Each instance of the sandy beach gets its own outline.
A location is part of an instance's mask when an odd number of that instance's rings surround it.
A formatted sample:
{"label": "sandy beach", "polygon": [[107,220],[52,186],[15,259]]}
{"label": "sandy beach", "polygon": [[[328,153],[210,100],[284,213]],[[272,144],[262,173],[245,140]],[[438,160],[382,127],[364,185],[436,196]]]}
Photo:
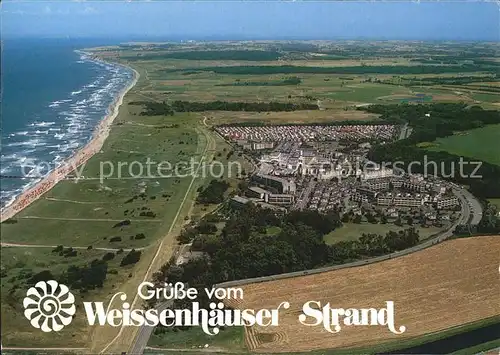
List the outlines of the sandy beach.
{"label": "sandy beach", "polygon": [[[131,88],[135,86],[140,76],[138,72],[130,67],[126,67],[134,72],[134,78],[127,87],[123,89],[110,106],[109,114],[105,116],[95,128],[91,139],[85,146],[78,150],[70,157],[63,162],[59,167],[55,169],[37,183],[21,193],[12,203],[0,211],[0,223],[8,219],[13,217],[55,186],[60,181],[77,168],[83,165],[93,156],[101,150],[106,139],[109,135],[112,125],[119,112],[119,109],[123,102],[124,97]],[[123,66],[125,65],[116,63],[111,64]]]}

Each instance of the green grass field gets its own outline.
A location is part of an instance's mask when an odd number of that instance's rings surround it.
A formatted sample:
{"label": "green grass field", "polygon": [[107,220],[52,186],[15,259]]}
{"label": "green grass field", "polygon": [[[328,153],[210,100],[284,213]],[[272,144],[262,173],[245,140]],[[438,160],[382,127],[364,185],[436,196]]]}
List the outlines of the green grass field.
{"label": "green grass field", "polygon": [[476,158],[493,164],[500,165],[500,146],[498,142],[500,135],[500,125],[491,125],[488,126],[472,130],[444,138],[441,138],[435,141],[430,149],[436,151],[446,151],[450,153],[470,158]]}
{"label": "green grass field", "polygon": [[221,330],[219,334],[212,336],[205,334],[200,327],[186,329],[184,330],[175,330],[167,328],[165,332],[161,334],[153,334],[149,341],[148,346],[160,348],[176,349],[177,348],[181,349],[204,348],[205,344],[208,344],[208,349],[222,347],[226,350],[240,352],[245,350],[244,333],[244,329],[241,327],[227,327]]}
{"label": "green grass field", "polygon": [[[92,250],[77,250],[77,255],[72,257],[65,257],[53,252],[51,248],[24,248],[2,247],[1,270],[2,270],[1,287],[2,339],[3,345],[24,347],[34,344],[43,344],[44,339],[52,346],[58,345],[63,346],[68,346],[68,339],[71,339],[71,345],[75,347],[85,345],[88,339],[86,332],[80,332],[84,328],[83,317],[76,317],[70,326],[57,333],[51,333],[49,337],[45,333],[35,332],[23,314],[22,299],[24,298],[27,287],[26,285],[30,276],[44,270],[50,270],[53,275],[60,275],[67,270],[69,266],[82,266],[88,264],[92,260],[102,258],[106,251]],[[90,292],[88,296],[96,297],[100,294],[114,290],[127,278],[127,274],[133,271],[133,267],[120,267],[119,264],[124,254],[116,255],[114,259],[108,262],[108,270],[115,270],[117,274],[108,272],[107,281],[103,290]],[[81,310],[82,295],[76,290],[72,290],[77,300],[77,308]]]}
{"label": "green grass field", "polygon": [[474,99],[475,100],[483,102],[498,103],[500,102],[500,94],[488,93],[475,93],[477,94],[473,94],[472,96]]}

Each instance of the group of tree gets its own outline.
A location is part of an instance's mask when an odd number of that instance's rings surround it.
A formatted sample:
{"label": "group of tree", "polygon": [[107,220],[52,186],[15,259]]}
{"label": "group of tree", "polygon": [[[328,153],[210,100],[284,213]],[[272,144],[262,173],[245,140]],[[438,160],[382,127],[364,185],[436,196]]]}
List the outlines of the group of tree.
{"label": "group of tree", "polygon": [[66,285],[71,289],[88,290],[92,290],[98,288],[102,288],[106,279],[108,268],[107,262],[103,260],[95,259],[90,264],[82,266],[70,265],[66,271],[60,276],[60,282]]}
{"label": "group of tree", "polygon": [[140,259],[141,255],[141,251],[133,249],[132,249],[125,255],[120,263],[120,266],[125,266],[137,263]]}
{"label": "group of tree", "polygon": [[223,202],[225,193],[229,187],[229,183],[224,180],[218,180],[214,179],[204,188],[200,188],[199,193],[197,198],[197,202],[201,204],[217,204]]}

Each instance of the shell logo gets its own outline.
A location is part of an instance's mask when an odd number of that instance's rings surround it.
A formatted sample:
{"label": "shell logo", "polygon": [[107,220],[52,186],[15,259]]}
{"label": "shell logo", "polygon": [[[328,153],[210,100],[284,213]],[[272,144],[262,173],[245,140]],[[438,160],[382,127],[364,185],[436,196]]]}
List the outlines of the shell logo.
{"label": "shell logo", "polygon": [[68,287],[53,280],[41,281],[27,291],[26,296],[23,301],[23,305],[25,309],[24,314],[33,327],[40,329],[44,332],[59,331],[70,324],[76,311],[75,304],[75,296],[70,292]]}

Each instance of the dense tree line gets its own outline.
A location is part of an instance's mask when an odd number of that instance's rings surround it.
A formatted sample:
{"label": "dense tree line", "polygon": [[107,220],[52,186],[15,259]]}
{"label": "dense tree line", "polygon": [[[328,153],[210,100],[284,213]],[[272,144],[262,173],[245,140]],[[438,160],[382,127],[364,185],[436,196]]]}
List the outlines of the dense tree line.
{"label": "dense tree line", "polygon": [[199,194],[197,198],[197,202],[203,204],[217,204],[223,202],[225,193],[229,187],[229,185],[225,180],[220,181],[220,180],[213,179],[204,189],[202,187],[199,191]]}
{"label": "dense tree line", "polygon": [[287,78],[280,80],[258,81],[243,81],[237,80],[233,83],[229,84],[219,84],[215,86],[281,86],[298,85],[303,81],[298,77],[289,77],[291,78]]}
{"label": "dense tree line", "polygon": [[[378,163],[405,162],[398,167],[406,171],[410,170],[408,166],[413,162],[420,162],[420,165],[412,164],[411,173],[425,173],[436,176],[470,186],[471,192],[481,198],[489,198],[500,197],[500,166],[481,161],[481,167],[476,171],[476,164],[463,164],[461,173],[459,170],[461,157],[442,151],[433,151],[419,147],[417,143],[432,142],[436,139],[453,135],[457,131],[464,131],[485,126],[489,124],[500,124],[500,112],[495,110],[485,110],[478,106],[470,107],[464,104],[443,104],[415,105],[401,104],[399,105],[373,105],[357,109],[379,114],[387,122],[398,123],[407,122],[414,130],[409,138],[387,144],[374,146],[368,157]],[[425,165],[425,161],[430,162],[436,162],[436,165],[430,164]],[[474,158],[474,162],[480,162],[479,158]],[[431,117],[425,117],[428,112]]]}
{"label": "dense tree line", "polygon": [[[483,85],[469,85],[465,87],[465,89],[476,90],[487,92],[500,93],[500,87],[496,87]],[[500,100],[500,97],[499,98]]]}
{"label": "dense tree line", "polygon": [[108,268],[107,261],[95,259],[88,265],[80,266],[70,265],[60,278],[60,281],[72,289],[78,289],[83,291],[96,289],[97,288],[102,288],[106,279]]}
{"label": "dense tree line", "polygon": [[147,54],[143,55],[139,54],[135,56],[124,56],[121,58],[128,60],[147,60],[170,59],[195,60],[211,60],[215,61],[220,60],[260,61],[271,61],[278,60],[281,56],[279,52],[275,51],[255,50],[198,50],[196,51],[183,51],[152,54]]}
{"label": "dense tree line", "polygon": [[[373,82],[386,84],[412,86],[421,86],[444,85],[463,85],[471,83],[480,82],[489,82],[496,81],[499,75],[494,75],[492,76],[480,76],[440,77],[412,78],[402,78],[401,82],[399,79],[378,80],[374,80]],[[495,89],[494,87],[484,86],[485,89]]]}
{"label": "dense tree line", "polygon": [[191,112],[214,111],[238,111],[261,112],[271,112],[306,110],[318,110],[319,108],[316,104],[304,103],[297,103],[267,102],[229,102],[223,101],[203,102],[173,101],[171,104],[173,110],[177,112]]}
{"label": "dense tree line", "polygon": [[165,102],[152,102],[142,101],[132,102],[129,104],[143,105],[145,109],[141,114],[146,116],[165,115],[172,115],[176,112],[193,112],[216,111],[236,111],[259,112],[277,112],[286,111],[309,110],[319,110],[318,105],[309,103],[293,103],[271,102],[228,102],[224,101],[198,102],[183,101],[177,100],[169,103]]}
{"label": "dense tree line", "polygon": [[210,67],[205,67],[193,69],[164,69],[165,72],[205,71],[213,72],[219,74],[251,75],[274,74],[348,74],[391,74],[395,75],[408,74],[430,74],[451,73],[484,71],[489,72],[497,72],[496,67],[488,67],[472,64],[464,64],[455,66],[445,66],[421,65],[411,66],[405,65],[369,66],[365,65],[340,67],[322,67],[304,66],[282,65],[258,66],[232,66]]}

